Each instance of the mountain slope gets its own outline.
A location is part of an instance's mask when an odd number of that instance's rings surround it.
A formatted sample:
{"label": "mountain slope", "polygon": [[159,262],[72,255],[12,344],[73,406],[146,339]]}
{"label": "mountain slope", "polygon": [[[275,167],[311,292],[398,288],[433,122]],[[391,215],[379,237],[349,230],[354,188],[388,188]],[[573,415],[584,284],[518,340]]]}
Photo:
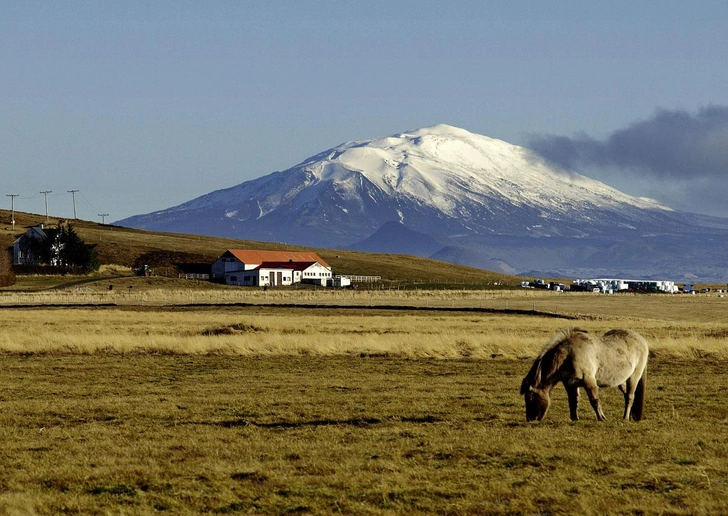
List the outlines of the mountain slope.
{"label": "mountain slope", "polygon": [[[598,250],[604,243],[672,235],[712,235],[707,239],[722,238],[728,227],[728,221],[681,213],[648,199],[632,197],[593,179],[553,168],[526,149],[450,126],[439,125],[386,137],[345,143],[312,157],[289,169],[208,194],[169,209],[123,220],[117,224],[144,229],[183,232],[326,247],[347,247],[365,241],[392,220],[432,241],[443,242],[449,249],[442,255],[478,256],[477,266],[495,259],[516,270],[537,270],[536,258],[518,259],[530,253],[529,249],[549,248],[555,258],[549,266],[564,270],[578,266],[578,259],[590,261],[582,266],[599,266]],[[417,245],[410,241],[407,248],[429,250],[430,244]],[[587,253],[578,252],[580,243],[592,251]],[[550,249],[556,244],[567,250]]]}
{"label": "mountain slope", "polygon": [[422,256],[431,256],[439,251],[446,244],[441,240],[436,239],[430,235],[410,229],[400,222],[392,221],[384,224],[374,233],[365,240],[353,244],[349,247],[360,251],[393,254],[408,254]]}
{"label": "mountain slope", "polygon": [[[440,125],[384,138],[346,143],[311,158],[284,172],[278,172],[223,190],[216,191],[170,209],[122,220],[119,224],[145,229],[187,231],[225,236],[266,239],[283,239],[293,242],[343,246],[364,239],[388,221],[397,220],[413,230],[444,234],[497,234],[582,236],[633,227],[636,219],[645,224],[655,223],[654,214],[664,215],[669,209],[652,201],[631,197],[601,183],[582,176],[554,170],[523,148],[446,125]],[[604,219],[603,212],[610,212],[609,221]]]}

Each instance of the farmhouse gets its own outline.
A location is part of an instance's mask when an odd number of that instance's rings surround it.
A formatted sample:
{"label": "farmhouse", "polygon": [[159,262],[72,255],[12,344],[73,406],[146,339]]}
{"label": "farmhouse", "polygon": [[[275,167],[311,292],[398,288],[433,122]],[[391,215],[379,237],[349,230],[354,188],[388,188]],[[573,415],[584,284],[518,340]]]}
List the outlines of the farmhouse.
{"label": "farmhouse", "polygon": [[14,265],[40,265],[45,264],[54,265],[58,265],[58,257],[62,245],[58,242],[59,230],[44,227],[41,223],[40,225],[29,228],[26,233],[14,240],[13,245],[13,261]]}
{"label": "farmhouse", "polygon": [[324,286],[332,279],[331,267],[315,253],[302,252],[253,250],[226,250],[211,266],[211,280],[232,285],[265,287],[270,286],[287,286],[299,283],[308,283]]}

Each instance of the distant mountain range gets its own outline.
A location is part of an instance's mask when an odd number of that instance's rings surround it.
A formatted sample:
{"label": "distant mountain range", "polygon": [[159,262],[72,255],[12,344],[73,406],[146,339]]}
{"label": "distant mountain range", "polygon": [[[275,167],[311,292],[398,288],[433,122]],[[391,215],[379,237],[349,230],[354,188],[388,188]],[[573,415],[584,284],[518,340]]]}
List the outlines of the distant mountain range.
{"label": "distant mountain range", "polygon": [[725,282],[728,278],[725,248],[728,241],[728,220],[672,210],[650,199],[633,197],[582,175],[554,168],[529,150],[447,125],[439,125],[382,138],[345,143],[312,157],[284,172],[276,172],[224,190],[218,190],[169,209],[119,220],[118,225],[158,231],[179,232],[322,247],[417,255],[509,273],[566,277],[616,277],[672,279],[676,281]]}

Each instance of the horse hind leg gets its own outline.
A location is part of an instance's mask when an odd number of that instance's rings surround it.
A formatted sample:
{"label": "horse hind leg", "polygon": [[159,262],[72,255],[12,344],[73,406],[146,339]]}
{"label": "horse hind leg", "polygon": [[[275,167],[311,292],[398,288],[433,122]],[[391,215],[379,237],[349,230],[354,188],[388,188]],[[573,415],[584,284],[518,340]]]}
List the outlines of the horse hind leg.
{"label": "horse hind leg", "polygon": [[578,403],[580,394],[578,386],[573,386],[565,385],[568,397],[569,406],[570,412],[570,417],[572,421],[578,421]]}
{"label": "horse hind leg", "polygon": [[627,420],[639,421],[643,418],[644,406],[645,382],[645,378],[646,374],[643,372],[642,377],[636,380],[632,378],[628,379],[623,390],[620,386],[625,397],[625,406],[624,419]]}
{"label": "horse hind leg", "polygon": [[631,419],[631,413],[635,398],[635,385],[629,379],[625,384],[619,385],[619,390],[623,393],[625,401],[625,406],[623,418],[626,422]]}

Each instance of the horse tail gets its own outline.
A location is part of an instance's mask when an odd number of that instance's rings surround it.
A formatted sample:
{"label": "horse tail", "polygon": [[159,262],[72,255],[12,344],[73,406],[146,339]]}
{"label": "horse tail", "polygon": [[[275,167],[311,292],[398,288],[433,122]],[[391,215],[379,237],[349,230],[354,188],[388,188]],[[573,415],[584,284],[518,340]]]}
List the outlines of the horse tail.
{"label": "horse tail", "polygon": [[645,368],[635,390],[635,396],[631,412],[632,420],[639,421],[643,418],[645,403],[645,391],[647,371]]}

